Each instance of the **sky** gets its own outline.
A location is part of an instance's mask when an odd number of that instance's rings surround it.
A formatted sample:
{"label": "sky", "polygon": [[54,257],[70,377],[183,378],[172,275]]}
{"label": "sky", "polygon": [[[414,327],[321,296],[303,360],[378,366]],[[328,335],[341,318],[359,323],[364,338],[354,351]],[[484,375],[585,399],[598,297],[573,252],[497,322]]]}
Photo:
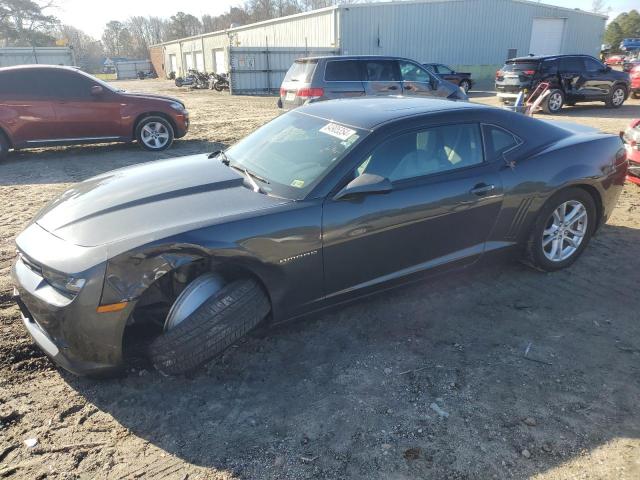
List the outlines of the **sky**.
{"label": "sky", "polygon": [[[124,20],[131,16],[150,16],[169,17],[180,10],[199,17],[204,14],[217,15],[227,11],[230,6],[240,5],[244,2],[240,0],[187,0],[183,2],[171,0],[57,0],[55,11],[50,11],[65,23],[77,27],[97,39],[101,37],[105,24],[111,20]],[[612,19],[622,12],[639,7],[639,0],[609,0],[605,2],[611,9],[609,14]],[[544,0],[540,2],[569,8],[591,9],[592,0]]]}

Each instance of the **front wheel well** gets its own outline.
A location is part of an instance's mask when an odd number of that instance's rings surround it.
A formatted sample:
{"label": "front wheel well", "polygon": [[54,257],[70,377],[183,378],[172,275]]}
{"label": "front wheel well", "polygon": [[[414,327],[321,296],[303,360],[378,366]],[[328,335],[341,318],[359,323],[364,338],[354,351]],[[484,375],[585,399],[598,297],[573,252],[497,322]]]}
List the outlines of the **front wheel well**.
{"label": "front wheel well", "polygon": [[209,259],[201,258],[185,265],[180,266],[168,272],[159,278],[148,287],[138,299],[126,325],[122,340],[123,356],[128,359],[137,358],[146,353],[148,345],[163,331],[164,323],[171,307],[184,288],[196,278],[202,274],[211,272],[220,274],[224,279],[226,284],[241,278],[252,278],[261,286],[271,304],[271,295],[262,279],[248,268],[240,265],[221,265],[215,264]]}
{"label": "front wheel well", "polygon": [[135,120],[133,124],[133,128],[132,137],[134,140],[136,137],[136,133],[138,126],[143,119],[150,117],[157,116],[162,118],[168,121],[172,127],[175,133],[177,130],[177,126],[171,116],[165,113],[161,112],[146,112],[139,115]]}

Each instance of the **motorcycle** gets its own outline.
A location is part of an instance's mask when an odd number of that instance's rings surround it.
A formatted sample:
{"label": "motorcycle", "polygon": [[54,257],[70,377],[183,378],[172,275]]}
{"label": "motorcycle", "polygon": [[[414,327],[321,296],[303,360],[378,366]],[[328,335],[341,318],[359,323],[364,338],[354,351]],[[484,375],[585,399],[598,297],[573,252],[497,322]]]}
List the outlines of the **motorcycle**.
{"label": "motorcycle", "polygon": [[157,74],[155,72],[151,71],[138,71],[137,74],[136,73],[138,79],[143,80],[147,78],[157,78]]}
{"label": "motorcycle", "polygon": [[228,75],[224,73],[223,74],[211,73],[210,76],[210,89],[216,90],[216,91],[220,92],[224,90],[230,90],[230,80]]}
{"label": "motorcycle", "polygon": [[196,70],[189,70],[187,77],[177,77],[175,80],[175,85],[179,87],[187,86],[196,89],[204,89],[209,87],[210,82],[209,75],[205,73],[199,72]]}

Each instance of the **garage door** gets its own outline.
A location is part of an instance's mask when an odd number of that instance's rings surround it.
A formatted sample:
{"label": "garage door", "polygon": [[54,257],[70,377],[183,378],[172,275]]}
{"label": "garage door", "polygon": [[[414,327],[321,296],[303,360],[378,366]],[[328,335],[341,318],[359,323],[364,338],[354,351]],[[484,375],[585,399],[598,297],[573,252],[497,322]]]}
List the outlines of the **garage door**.
{"label": "garage door", "polygon": [[196,52],[195,55],[196,69],[200,72],[205,72],[204,57],[203,52]]}
{"label": "garage door", "polygon": [[214,67],[217,74],[227,73],[227,67],[225,59],[225,50],[213,50],[214,62]]}
{"label": "garage door", "polygon": [[565,19],[551,18],[535,18],[533,20],[531,37],[529,53],[537,55],[553,55],[561,53],[562,41],[565,23]]}
{"label": "garage door", "polygon": [[194,67],[193,57],[192,53],[187,53],[183,56],[185,56],[185,67],[187,71],[192,70]]}

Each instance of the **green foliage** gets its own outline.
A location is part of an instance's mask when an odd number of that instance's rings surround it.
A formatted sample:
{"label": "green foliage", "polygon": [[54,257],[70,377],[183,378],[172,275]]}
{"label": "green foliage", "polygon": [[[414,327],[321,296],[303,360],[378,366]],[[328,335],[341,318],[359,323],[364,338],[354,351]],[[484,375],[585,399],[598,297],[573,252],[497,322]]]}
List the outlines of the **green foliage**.
{"label": "green foliage", "polygon": [[54,31],[59,22],[53,15],[49,15],[44,12],[49,6],[35,0],[0,0],[0,46],[49,46],[55,44],[55,35]]}
{"label": "green foliage", "polygon": [[636,10],[631,10],[631,11],[620,14],[607,26],[604,37],[604,42],[610,44],[613,51],[619,52],[620,42],[625,38],[636,38],[640,37],[640,13]]}

